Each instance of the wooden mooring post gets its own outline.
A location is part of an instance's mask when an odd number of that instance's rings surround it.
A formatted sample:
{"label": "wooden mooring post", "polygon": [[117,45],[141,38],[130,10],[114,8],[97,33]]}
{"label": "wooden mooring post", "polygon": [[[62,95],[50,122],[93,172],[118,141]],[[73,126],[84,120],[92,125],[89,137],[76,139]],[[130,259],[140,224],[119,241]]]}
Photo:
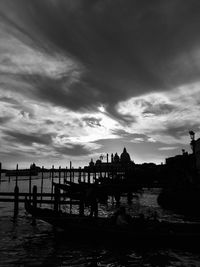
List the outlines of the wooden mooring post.
{"label": "wooden mooring post", "polygon": [[53,189],[54,175],[54,165],[52,165],[52,178],[51,191],[52,197],[53,195]]}
{"label": "wooden mooring post", "polygon": [[15,219],[18,214],[19,206],[19,194],[18,179],[18,163],[16,166],[16,178],[14,192],[14,217]]}
{"label": "wooden mooring post", "polygon": [[78,182],[81,183],[81,167],[79,167],[78,178]]}
{"label": "wooden mooring post", "polygon": [[0,161],[0,182],[1,184],[1,179],[2,167],[2,163]]}
{"label": "wooden mooring post", "polygon": [[35,184],[33,187],[33,208],[36,209],[37,207],[37,187]]}
{"label": "wooden mooring post", "polygon": [[43,186],[44,172],[44,166],[42,166],[41,175],[41,200],[40,207],[42,204],[42,200],[43,190]]}
{"label": "wooden mooring post", "polygon": [[31,199],[31,194],[32,182],[31,169],[30,167],[29,180],[29,199]]}
{"label": "wooden mooring post", "polygon": [[72,162],[70,160],[70,182],[72,182]]}
{"label": "wooden mooring post", "polygon": [[67,181],[67,169],[68,171],[67,165],[65,169],[64,180],[66,179]]}
{"label": "wooden mooring post", "polygon": [[[70,182],[72,182],[72,163],[70,160]],[[70,199],[70,215],[72,213],[72,209],[71,196]]]}
{"label": "wooden mooring post", "polygon": [[85,176],[86,178],[86,175],[84,171],[83,173],[83,180],[84,184],[86,181]]}
{"label": "wooden mooring post", "polygon": [[15,180],[16,184],[14,185],[18,186],[18,163],[16,166],[16,182]]}
{"label": "wooden mooring post", "polygon": [[74,182],[75,174],[75,172],[73,168],[72,177],[72,182]]}
{"label": "wooden mooring post", "polygon": [[[37,207],[37,187],[35,184],[33,187],[33,200],[32,198],[33,202],[33,209],[36,209]],[[32,216],[32,225],[36,225],[36,220],[35,216]]]}
{"label": "wooden mooring post", "polygon": [[59,211],[60,195],[60,189],[56,186],[55,185],[54,194],[55,192],[54,199],[54,211],[57,212]]}
{"label": "wooden mooring post", "polygon": [[61,182],[61,166],[59,166],[59,185]]}
{"label": "wooden mooring post", "polygon": [[18,185],[15,185],[14,194],[14,218],[18,215],[19,205],[19,189]]}

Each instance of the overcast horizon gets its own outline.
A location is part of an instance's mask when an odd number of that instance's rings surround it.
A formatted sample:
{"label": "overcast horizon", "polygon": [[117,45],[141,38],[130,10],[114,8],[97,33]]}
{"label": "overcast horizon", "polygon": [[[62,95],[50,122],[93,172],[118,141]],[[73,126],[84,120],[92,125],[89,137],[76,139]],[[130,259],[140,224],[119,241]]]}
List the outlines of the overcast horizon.
{"label": "overcast horizon", "polygon": [[41,166],[68,166],[71,160],[75,167],[86,165],[92,159],[97,160],[99,156],[118,152],[119,156],[125,146],[134,163],[153,162],[158,164],[165,162],[165,158],[179,154],[184,148],[191,154],[189,130],[196,132],[196,138],[200,137],[199,119],[200,105],[200,2],[196,0],[85,0],[0,0],[0,160],[5,168],[14,168],[18,162],[20,167],[28,167],[33,162]]}

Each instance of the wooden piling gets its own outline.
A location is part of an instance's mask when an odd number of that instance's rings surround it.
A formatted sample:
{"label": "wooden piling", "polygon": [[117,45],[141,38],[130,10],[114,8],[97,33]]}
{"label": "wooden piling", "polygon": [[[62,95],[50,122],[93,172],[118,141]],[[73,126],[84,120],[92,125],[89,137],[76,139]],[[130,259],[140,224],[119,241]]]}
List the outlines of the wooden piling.
{"label": "wooden piling", "polygon": [[1,179],[2,167],[2,163],[0,161],[0,182],[1,184]]}
{"label": "wooden piling", "polygon": [[67,181],[67,167],[66,165],[65,172],[65,177],[64,177]]}
{"label": "wooden piling", "polygon": [[95,169],[94,176],[94,184],[96,181],[96,171]]}
{"label": "wooden piling", "polygon": [[61,166],[59,166],[59,185],[61,182]]}
{"label": "wooden piling", "polygon": [[[72,163],[70,160],[70,182],[72,182]],[[70,215],[72,213],[72,209],[71,196],[70,199]]]}
{"label": "wooden piling", "polygon": [[[41,177],[41,202],[42,202],[43,186],[43,182],[44,174],[44,166],[42,166]],[[42,203],[40,203],[40,207],[42,204]]]}
{"label": "wooden piling", "polygon": [[54,178],[54,165],[52,165],[52,181]]}
{"label": "wooden piling", "polygon": [[52,196],[53,194],[53,189],[54,175],[54,165],[52,165],[52,179],[51,192]]}
{"label": "wooden piling", "polygon": [[57,212],[59,211],[59,207],[60,197],[60,190],[57,185],[56,187],[55,185],[54,194],[55,192],[54,198],[55,196],[54,201],[54,211]]}
{"label": "wooden piling", "polygon": [[83,199],[80,199],[79,210],[79,214],[80,216],[84,216],[84,203]]}
{"label": "wooden piling", "polygon": [[[35,184],[33,187],[33,209],[36,209],[37,207],[37,187]],[[36,220],[35,216],[32,216],[32,225],[36,226],[34,225],[36,225]]]}
{"label": "wooden piling", "polygon": [[83,180],[84,184],[86,181],[85,176],[85,172],[83,172]]}
{"label": "wooden piling", "polygon": [[18,163],[16,166],[16,186],[18,186]]}
{"label": "wooden piling", "polygon": [[51,179],[51,173],[52,173],[51,169],[49,169],[49,179]]}
{"label": "wooden piling", "polygon": [[19,206],[19,189],[18,185],[16,185],[14,191],[14,216],[15,218],[18,214]]}
{"label": "wooden piling", "polygon": [[32,184],[32,180],[31,169],[30,167],[29,180],[29,199],[31,199],[31,194]]}
{"label": "wooden piling", "polygon": [[36,209],[37,207],[37,187],[35,184],[33,187],[33,208]]}
{"label": "wooden piling", "polygon": [[65,180],[65,169],[63,169],[63,177]]}
{"label": "wooden piling", "polygon": [[[61,184],[61,166],[59,166],[59,184]],[[58,210],[60,210],[60,198],[59,196],[58,205]],[[60,194],[61,190],[60,189],[58,194],[60,197]]]}
{"label": "wooden piling", "polygon": [[79,177],[78,178],[78,182],[81,183],[81,167],[79,167],[79,172],[78,173]]}
{"label": "wooden piling", "polygon": [[72,162],[70,160],[70,182],[72,182]]}

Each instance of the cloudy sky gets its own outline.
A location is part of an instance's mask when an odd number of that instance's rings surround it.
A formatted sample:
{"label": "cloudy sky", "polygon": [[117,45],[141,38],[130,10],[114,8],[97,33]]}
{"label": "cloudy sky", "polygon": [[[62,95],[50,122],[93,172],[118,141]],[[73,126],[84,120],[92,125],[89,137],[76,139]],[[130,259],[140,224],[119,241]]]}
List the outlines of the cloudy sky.
{"label": "cloudy sky", "polygon": [[178,154],[183,147],[190,152],[188,131],[192,129],[199,135],[200,92],[200,0],[0,0],[0,159],[5,167],[15,166],[17,162],[22,166],[29,166],[31,162],[46,166],[68,166],[71,159],[75,166],[81,166],[91,159],[97,160],[101,154],[116,152],[120,154],[125,146],[135,163],[148,162],[163,163],[166,157]]}

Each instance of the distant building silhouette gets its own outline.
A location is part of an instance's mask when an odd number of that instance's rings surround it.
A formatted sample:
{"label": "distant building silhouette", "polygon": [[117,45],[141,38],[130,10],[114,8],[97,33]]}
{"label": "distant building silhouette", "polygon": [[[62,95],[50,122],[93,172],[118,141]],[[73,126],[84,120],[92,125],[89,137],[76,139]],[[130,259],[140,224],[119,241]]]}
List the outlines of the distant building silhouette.
{"label": "distant building silhouette", "polygon": [[186,214],[199,215],[200,189],[200,138],[195,141],[195,134],[193,131],[189,131],[191,141],[190,143],[192,151],[190,154],[182,150],[182,155],[179,155],[166,159],[166,164],[163,172],[167,175],[167,182],[158,197],[158,202],[161,206],[165,208],[174,210],[181,213]]}
{"label": "distant building silhouette", "polygon": [[192,163],[192,159],[191,154],[188,154],[188,153],[184,151],[182,155],[177,155],[172,157],[166,158],[166,165],[175,169],[177,169],[190,168]]}
{"label": "distant building silhouette", "polygon": [[41,168],[34,163],[33,162],[30,166],[30,169],[33,170],[39,171]]}
{"label": "distant building silhouette", "polygon": [[126,164],[131,162],[131,159],[129,154],[126,150],[126,148],[124,148],[123,152],[120,157],[120,162]]}
{"label": "distant building silhouette", "polygon": [[108,155],[107,153],[106,162],[104,162],[102,161],[102,157],[99,159],[94,163],[92,159],[91,160],[89,164],[89,166],[85,166],[85,168],[90,168],[103,171],[117,170],[132,169],[133,169],[135,165],[134,161],[132,161],[130,156],[126,149],[125,147],[123,150],[123,151],[119,157],[118,153],[113,154],[112,152],[111,156],[111,160],[109,163]]}
{"label": "distant building silhouette", "polygon": [[166,164],[167,170],[171,170],[171,171],[174,175],[174,180],[177,181],[177,177],[180,176],[179,179],[184,185],[184,182],[190,183],[190,185],[195,185],[198,183],[200,183],[199,179],[200,175],[200,138],[196,140],[195,139],[195,134],[193,131],[189,131],[190,136],[191,138],[191,142],[190,142],[192,153],[189,153],[182,149],[182,155],[178,155],[166,159]]}

